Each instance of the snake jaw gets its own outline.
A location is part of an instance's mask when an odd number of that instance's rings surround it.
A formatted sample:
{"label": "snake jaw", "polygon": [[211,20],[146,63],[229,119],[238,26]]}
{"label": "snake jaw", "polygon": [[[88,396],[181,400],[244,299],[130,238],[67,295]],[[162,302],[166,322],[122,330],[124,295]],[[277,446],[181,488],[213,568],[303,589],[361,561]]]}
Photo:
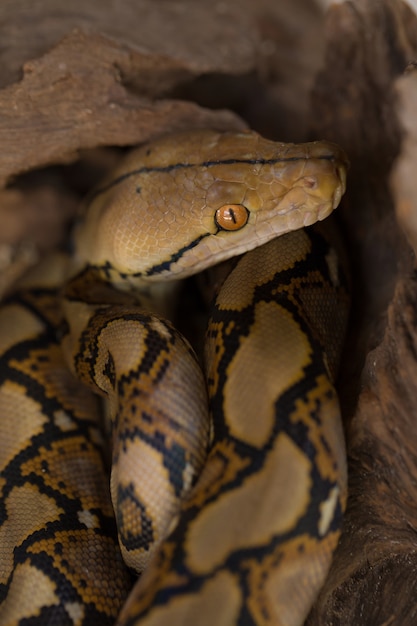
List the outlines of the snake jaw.
{"label": "snake jaw", "polygon": [[[87,265],[95,267],[111,282],[141,284],[148,282],[168,281],[186,277],[221,261],[254,248],[277,236],[325,218],[337,205],[345,189],[347,158],[340,148],[328,142],[313,142],[305,144],[285,144],[269,141],[252,132],[242,134],[203,131],[175,134],[158,140],[131,153],[109,181],[92,195],[90,204],[75,236],[73,274]],[[248,211],[247,224],[242,210],[243,219],[236,222],[238,230],[220,230],[225,216],[216,217],[221,208],[239,206]],[[232,221],[238,214],[233,210]]]}

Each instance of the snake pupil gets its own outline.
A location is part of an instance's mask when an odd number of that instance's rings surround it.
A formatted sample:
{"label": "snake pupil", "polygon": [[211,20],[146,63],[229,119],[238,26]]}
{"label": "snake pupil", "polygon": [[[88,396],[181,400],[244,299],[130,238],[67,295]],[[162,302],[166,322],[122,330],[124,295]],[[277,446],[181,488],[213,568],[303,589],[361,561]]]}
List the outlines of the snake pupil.
{"label": "snake pupil", "polygon": [[244,226],[245,226],[249,218],[249,212],[245,206],[240,204],[226,204],[216,210],[215,217],[215,222],[220,229],[229,231],[238,230]]}

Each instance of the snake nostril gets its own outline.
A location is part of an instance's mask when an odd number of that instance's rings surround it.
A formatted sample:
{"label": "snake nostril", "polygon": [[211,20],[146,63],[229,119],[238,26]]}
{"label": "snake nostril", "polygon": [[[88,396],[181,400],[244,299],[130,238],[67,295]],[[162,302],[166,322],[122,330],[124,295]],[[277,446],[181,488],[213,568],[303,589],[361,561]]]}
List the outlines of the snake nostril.
{"label": "snake nostril", "polygon": [[310,189],[313,189],[317,187],[317,178],[311,176],[307,176],[302,179],[302,183],[304,187],[306,187]]}

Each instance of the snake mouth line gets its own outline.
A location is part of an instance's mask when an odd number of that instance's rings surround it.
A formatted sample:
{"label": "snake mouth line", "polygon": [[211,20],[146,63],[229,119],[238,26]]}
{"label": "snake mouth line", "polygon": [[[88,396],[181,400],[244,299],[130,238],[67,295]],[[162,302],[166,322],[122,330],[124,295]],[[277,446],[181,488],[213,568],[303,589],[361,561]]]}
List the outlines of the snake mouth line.
{"label": "snake mouth line", "polygon": [[155,265],[150,268],[145,272],[141,273],[131,274],[135,277],[144,276],[150,277],[170,269],[172,264],[176,263],[185,253],[197,246],[200,241],[206,237],[212,235],[212,233],[208,232],[199,236],[173,254],[171,256],[169,259],[157,265]]}
{"label": "snake mouth line", "polygon": [[[108,262],[103,265],[94,265],[97,270],[102,270],[107,274],[109,270],[114,271],[123,279],[132,278],[151,278],[170,271],[175,264],[188,252],[197,246],[201,241],[207,237],[212,237],[225,230],[219,227],[217,232],[205,232],[183,246],[169,257],[161,262],[150,267],[144,271],[134,272],[123,272],[119,270],[112,264]],[[327,217],[331,211],[338,205],[343,192],[340,189],[333,199],[332,205],[326,202],[319,206],[318,210],[305,213],[304,223],[297,226],[300,228],[310,225],[317,220],[321,221]],[[238,240],[227,249],[229,253],[226,258],[230,258],[252,248]],[[271,239],[271,232],[262,237],[262,241],[258,241],[257,245],[261,245]],[[300,213],[300,206],[295,206],[292,211],[286,213]],[[173,277],[178,278],[178,273],[174,271]],[[273,236],[279,236],[283,232],[277,232]],[[294,229],[288,228],[285,232]],[[224,260],[224,256],[223,258],[218,260]]]}

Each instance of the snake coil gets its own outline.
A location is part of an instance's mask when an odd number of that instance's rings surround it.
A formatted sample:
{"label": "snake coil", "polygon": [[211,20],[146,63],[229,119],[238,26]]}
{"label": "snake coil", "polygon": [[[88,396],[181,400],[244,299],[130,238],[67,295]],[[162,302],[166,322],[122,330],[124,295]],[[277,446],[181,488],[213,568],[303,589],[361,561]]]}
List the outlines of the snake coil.
{"label": "snake coil", "polygon": [[[346,495],[346,474],[343,436],[334,382],[347,318],[348,288],[335,251],[321,227],[301,229],[325,218],[337,206],[345,188],[346,157],[339,148],[326,142],[295,145],[270,142],[253,133],[189,132],[161,138],[132,152],[106,182],[92,194],[74,232],[74,252],[70,260],[61,254],[42,263],[24,278],[0,308],[0,469],[0,626],[86,626],[90,624],[128,626],[210,626],[301,626],[324,580],[338,539]],[[187,340],[169,320],[180,279],[237,256],[223,281],[211,309],[206,336],[203,369]],[[134,586],[131,571],[142,572]]]}

